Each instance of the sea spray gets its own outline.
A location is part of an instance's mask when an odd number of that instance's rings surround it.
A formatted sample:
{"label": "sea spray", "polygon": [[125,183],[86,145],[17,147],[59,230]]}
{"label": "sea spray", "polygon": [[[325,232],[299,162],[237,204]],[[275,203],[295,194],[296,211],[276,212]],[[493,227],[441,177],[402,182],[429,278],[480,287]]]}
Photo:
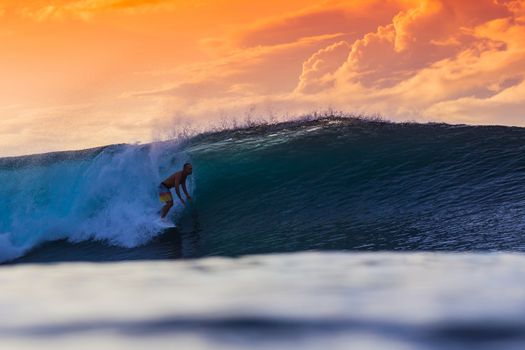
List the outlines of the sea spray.
{"label": "sea spray", "polygon": [[132,247],[145,243],[162,230],[162,225],[155,224],[161,204],[157,199],[156,187],[162,177],[185,161],[184,154],[178,151],[176,143],[164,143],[153,146],[120,145],[92,150],[79,157],[73,152],[34,156],[33,161],[12,159],[4,159],[0,172],[0,180],[3,185],[0,189],[0,217],[0,258],[5,260],[16,256],[44,241],[64,239],[74,242],[89,240],[100,240],[112,244],[127,247]]}

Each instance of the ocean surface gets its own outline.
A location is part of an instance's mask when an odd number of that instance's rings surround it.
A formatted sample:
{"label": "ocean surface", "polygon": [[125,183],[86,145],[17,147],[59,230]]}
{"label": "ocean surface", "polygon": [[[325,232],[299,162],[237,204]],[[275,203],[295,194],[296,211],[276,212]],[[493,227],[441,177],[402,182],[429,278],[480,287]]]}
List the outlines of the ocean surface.
{"label": "ocean surface", "polygon": [[[321,118],[207,133],[184,139],[141,145],[115,145],[93,149],[0,159],[0,343],[10,348],[81,348],[136,349],[166,346],[193,349],[355,348],[370,349],[522,349],[525,345],[525,186],[525,129],[508,127],[397,123],[349,118]],[[188,184],[195,203],[183,209],[178,203],[169,216],[177,227],[167,228],[158,219],[157,184],[189,160],[195,169]]]}
{"label": "ocean surface", "polygon": [[146,262],[41,264],[0,267],[0,348],[5,349],[225,349],[387,349],[474,349],[479,350],[522,349],[525,342],[525,257],[520,254],[496,253],[374,253],[305,252],[232,258],[218,257],[169,261]]}

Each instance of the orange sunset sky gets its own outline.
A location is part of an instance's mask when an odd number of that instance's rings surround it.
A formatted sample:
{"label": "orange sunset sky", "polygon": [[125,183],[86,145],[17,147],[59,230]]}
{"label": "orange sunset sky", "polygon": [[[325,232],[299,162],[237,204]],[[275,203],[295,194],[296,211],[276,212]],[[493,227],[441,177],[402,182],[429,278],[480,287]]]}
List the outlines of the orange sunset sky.
{"label": "orange sunset sky", "polygon": [[296,0],[280,1],[196,0],[0,0],[0,156],[16,155],[58,150],[75,149],[124,142],[146,142],[165,137],[177,126],[189,124],[204,129],[226,118],[250,115],[283,118],[300,113],[331,108],[356,113],[382,114],[386,119],[478,124],[525,125],[525,0],[396,0],[324,1]]}

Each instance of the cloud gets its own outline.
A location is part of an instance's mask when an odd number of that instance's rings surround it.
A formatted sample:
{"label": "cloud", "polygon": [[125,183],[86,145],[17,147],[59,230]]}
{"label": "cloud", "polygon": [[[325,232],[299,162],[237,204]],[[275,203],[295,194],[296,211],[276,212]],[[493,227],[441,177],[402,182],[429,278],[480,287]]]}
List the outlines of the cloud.
{"label": "cloud", "polygon": [[[172,110],[208,120],[213,111],[220,115],[240,113],[247,109],[272,110],[290,114],[331,107],[359,113],[380,113],[393,120],[429,120],[479,123],[500,120],[525,126],[525,119],[520,120],[517,116],[524,100],[522,82],[525,75],[525,23],[520,22],[524,11],[524,1],[465,0],[460,2],[452,0],[423,0],[419,1],[389,1],[382,16],[361,18],[379,3],[371,1],[364,5],[343,7],[338,2],[334,8],[313,8],[261,22],[249,28],[243,36],[237,36],[237,45],[227,57],[213,62],[186,67],[192,77],[181,77],[177,83],[162,89],[148,92],[140,96],[158,98],[164,96],[172,105]],[[305,39],[305,34],[331,32],[336,30],[340,32]],[[512,116],[503,119],[496,111]],[[485,113],[479,113],[482,106],[487,108]],[[504,101],[503,96],[512,96]]]}
{"label": "cloud", "polygon": [[379,24],[388,23],[391,19],[400,9],[402,1],[384,0],[372,0],[360,3],[353,2],[351,6],[337,3],[332,6],[316,6],[293,13],[289,13],[276,17],[260,21],[247,28],[243,28],[241,32],[237,33],[235,42],[239,46],[244,48],[275,45],[297,41],[302,38],[337,33],[346,33],[356,38],[366,33],[375,30]]}
{"label": "cloud", "polygon": [[70,18],[76,18],[84,20],[90,20],[95,14],[106,11],[124,11],[131,14],[138,12],[157,10],[163,10],[172,9],[180,1],[166,0],[78,0],[76,1],[70,1],[62,3],[54,3],[37,6],[26,6],[21,10],[22,16],[41,22],[49,20],[60,20]]}
{"label": "cloud", "polygon": [[303,67],[301,75],[299,78],[299,83],[295,91],[302,93],[315,93],[323,90],[332,87],[334,83],[333,74],[347,59],[350,46],[347,41],[340,41],[319,50],[303,63]]}
{"label": "cloud", "polygon": [[[521,80],[521,83],[502,90],[502,91],[488,98],[465,97],[453,100],[449,100],[435,104],[428,108],[424,113],[424,115],[451,123],[479,124],[524,125],[525,95],[525,82]],[[493,118],[497,115],[497,119]]]}
{"label": "cloud", "polygon": [[130,93],[134,96],[170,96],[185,100],[189,104],[201,99],[216,98],[239,95],[276,94],[288,92],[293,90],[298,76],[301,72],[301,67],[298,63],[308,58],[311,52],[326,46],[328,42],[344,37],[344,34],[330,34],[303,38],[295,42],[270,46],[260,46],[248,49],[236,50],[227,57],[203,64],[187,65],[175,72],[169,72],[165,74],[178,74],[180,81],[172,85],[156,90]]}
{"label": "cloud", "polygon": [[[448,1],[428,0],[420,3],[417,7],[400,12],[393,18],[392,23],[378,28],[376,32],[366,34],[363,38],[354,42],[348,60],[339,72],[339,79],[360,83],[368,87],[386,88],[398,84],[416,74],[419,70],[423,69],[440,60],[453,57],[477,40],[465,27],[467,23],[473,26],[483,23],[488,20],[510,15],[505,6],[495,4],[490,1]],[[466,18],[464,13],[469,13],[471,17]]]}
{"label": "cloud", "polygon": [[[349,45],[347,58],[338,66],[345,54],[346,45],[334,43],[318,51],[303,63],[303,71],[298,80],[295,98],[323,101],[328,105],[338,108],[383,114],[387,117],[400,120],[449,120],[435,106],[447,106],[447,110],[463,111],[464,121],[476,120],[474,116],[466,117],[467,106],[484,105],[495,103],[504,112],[507,105],[493,97],[509,89],[515,89],[525,75],[525,38],[524,23],[520,22],[525,2],[510,2],[430,0],[420,2],[412,8],[402,9],[392,18],[391,23],[378,26],[377,30],[366,34]],[[511,95],[519,101],[525,99],[520,93],[522,89]],[[508,105],[514,116],[517,110],[513,101]],[[461,120],[460,113],[456,112],[454,120]],[[498,114],[493,114],[492,118],[498,121]],[[518,122],[517,117],[506,121]],[[454,103],[462,106],[454,110]],[[525,125],[523,117],[519,125]],[[483,118],[486,122],[491,118]]]}
{"label": "cloud", "polygon": [[131,101],[134,110],[127,113],[120,113],[124,106],[129,107],[129,101],[121,101],[103,102],[99,101],[95,104],[57,105],[58,106],[24,109],[14,105],[12,108],[0,109],[0,118],[2,122],[0,130],[0,149],[3,155],[17,155],[57,151],[68,149],[79,149],[118,143],[127,143],[151,140],[153,130],[158,123],[160,106],[150,102],[146,105]]}

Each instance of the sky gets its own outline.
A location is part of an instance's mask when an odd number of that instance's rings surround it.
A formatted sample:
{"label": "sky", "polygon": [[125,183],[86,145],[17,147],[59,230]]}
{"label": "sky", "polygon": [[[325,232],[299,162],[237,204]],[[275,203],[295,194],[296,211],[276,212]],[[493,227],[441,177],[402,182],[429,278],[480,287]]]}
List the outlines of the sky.
{"label": "sky", "polygon": [[311,0],[263,1],[225,0],[0,0],[0,156],[8,156],[93,147],[106,144],[146,142],[172,137],[185,128],[204,130],[237,120],[254,119],[281,120],[305,113],[335,110],[356,114],[379,115],[388,120],[525,126],[525,0]]}

